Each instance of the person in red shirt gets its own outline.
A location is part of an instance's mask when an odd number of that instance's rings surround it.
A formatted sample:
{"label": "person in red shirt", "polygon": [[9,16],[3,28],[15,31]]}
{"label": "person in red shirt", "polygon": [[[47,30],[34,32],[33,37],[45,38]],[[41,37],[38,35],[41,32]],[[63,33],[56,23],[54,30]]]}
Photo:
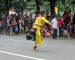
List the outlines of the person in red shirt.
{"label": "person in red shirt", "polygon": [[59,16],[57,19],[58,23],[59,33],[59,37],[63,36],[63,21]]}
{"label": "person in red shirt", "polygon": [[70,13],[68,11],[64,11],[63,17],[63,21],[65,26],[64,27],[66,30],[67,25],[70,21]]}

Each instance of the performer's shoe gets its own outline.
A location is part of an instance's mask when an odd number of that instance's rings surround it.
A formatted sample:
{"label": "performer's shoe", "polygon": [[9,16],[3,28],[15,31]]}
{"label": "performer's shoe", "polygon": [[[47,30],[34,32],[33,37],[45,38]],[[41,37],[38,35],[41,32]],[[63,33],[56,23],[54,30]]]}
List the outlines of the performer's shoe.
{"label": "performer's shoe", "polygon": [[36,51],[37,46],[35,46],[32,48]]}

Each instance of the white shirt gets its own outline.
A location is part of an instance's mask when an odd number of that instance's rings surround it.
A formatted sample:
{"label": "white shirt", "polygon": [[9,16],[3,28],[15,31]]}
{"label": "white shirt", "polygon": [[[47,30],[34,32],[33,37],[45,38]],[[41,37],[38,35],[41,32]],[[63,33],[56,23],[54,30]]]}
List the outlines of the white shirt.
{"label": "white shirt", "polygon": [[51,22],[52,23],[52,27],[57,29],[58,28],[57,23],[58,23],[56,18],[53,18]]}

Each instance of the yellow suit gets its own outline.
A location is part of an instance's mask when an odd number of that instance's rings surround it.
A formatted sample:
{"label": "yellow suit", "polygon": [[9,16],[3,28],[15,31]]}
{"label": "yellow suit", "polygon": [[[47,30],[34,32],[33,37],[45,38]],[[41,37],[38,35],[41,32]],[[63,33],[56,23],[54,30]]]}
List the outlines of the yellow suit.
{"label": "yellow suit", "polygon": [[41,44],[42,44],[42,38],[40,30],[41,30],[42,26],[46,23],[51,23],[43,17],[37,17],[34,24],[33,23],[33,28],[34,28],[38,29],[36,31],[36,36],[35,45],[37,46]]}

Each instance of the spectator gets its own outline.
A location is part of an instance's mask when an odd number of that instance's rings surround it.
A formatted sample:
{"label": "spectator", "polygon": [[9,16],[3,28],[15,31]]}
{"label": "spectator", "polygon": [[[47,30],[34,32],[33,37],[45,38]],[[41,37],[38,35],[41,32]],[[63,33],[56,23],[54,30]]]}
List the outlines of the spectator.
{"label": "spectator", "polygon": [[63,36],[63,22],[61,18],[59,16],[57,19],[58,23],[59,33],[59,37]]}
{"label": "spectator", "polygon": [[54,17],[51,22],[52,23],[53,33],[53,39],[56,39],[57,38],[57,34],[58,24],[57,19],[58,18]]}
{"label": "spectator", "polygon": [[2,31],[2,23],[0,19],[0,34]]}
{"label": "spectator", "polygon": [[65,11],[63,15],[63,16],[64,28],[66,29],[67,24],[70,22],[70,15],[68,11]]}
{"label": "spectator", "polygon": [[10,36],[10,21],[8,17],[7,19],[7,25],[6,30],[6,34],[9,34]]}
{"label": "spectator", "polygon": [[67,26],[67,33],[68,39],[70,39],[72,35],[72,26],[70,21]]}
{"label": "spectator", "polygon": [[75,23],[75,13],[72,20],[74,26]]}
{"label": "spectator", "polygon": [[16,21],[14,18],[12,22],[12,27],[13,33],[15,33]]}

